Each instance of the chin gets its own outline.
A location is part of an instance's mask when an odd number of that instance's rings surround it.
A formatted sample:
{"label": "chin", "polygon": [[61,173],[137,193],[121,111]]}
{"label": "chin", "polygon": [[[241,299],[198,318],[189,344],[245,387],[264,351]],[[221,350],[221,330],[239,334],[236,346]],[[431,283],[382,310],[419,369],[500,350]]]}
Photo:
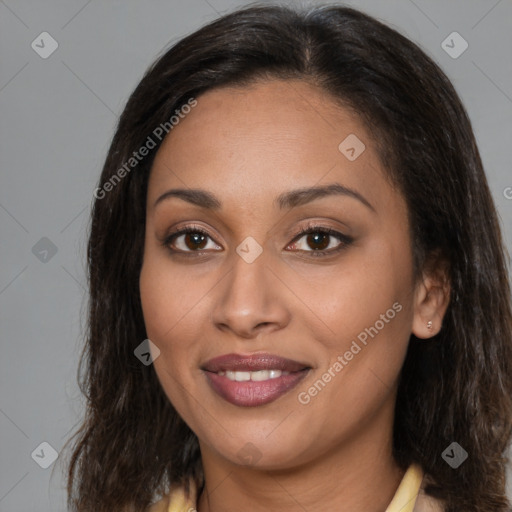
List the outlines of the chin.
{"label": "chin", "polygon": [[[305,462],[306,457],[304,453],[304,439],[295,439],[288,437],[288,441],[284,443],[279,439],[273,440],[267,439],[259,433],[252,436],[248,433],[242,438],[234,438],[229,440],[229,444],[220,446],[213,444],[213,448],[219,455],[233,464],[248,468],[266,471],[269,470],[282,470],[289,469]],[[298,446],[302,447],[300,453],[296,452]]]}

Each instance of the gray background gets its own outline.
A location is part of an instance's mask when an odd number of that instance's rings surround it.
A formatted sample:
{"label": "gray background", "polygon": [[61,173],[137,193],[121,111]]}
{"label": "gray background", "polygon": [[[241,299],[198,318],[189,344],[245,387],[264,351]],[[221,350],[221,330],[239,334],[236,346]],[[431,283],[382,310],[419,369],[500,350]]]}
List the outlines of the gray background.
{"label": "gray background", "polygon": [[[1,249],[0,288],[1,355],[0,360],[0,512],[65,511],[65,482],[58,461],[43,470],[30,456],[45,440],[59,452],[83,412],[83,401],[75,381],[86,307],[85,254],[87,228],[93,193],[120,111],[147,67],[165,47],[225,12],[250,2],[223,0],[152,1],[130,0],[56,0],[52,1],[0,0],[0,170],[1,174],[0,203]],[[512,118],[512,2],[508,0],[362,0],[345,2],[381,19],[420,45],[443,69],[452,80],[469,112],[502,224],[507,247],[512,248],[512,179],[510,154]],[[451,58],[440,45],[453,30],[459,32],[470,46],[459,58]],[[46,30],[60,45],[53,54],[44,60],[32,48],[30,43]],[[36,255],[31,249],[43,237],[50,239],[57,249],[56,254]]]}

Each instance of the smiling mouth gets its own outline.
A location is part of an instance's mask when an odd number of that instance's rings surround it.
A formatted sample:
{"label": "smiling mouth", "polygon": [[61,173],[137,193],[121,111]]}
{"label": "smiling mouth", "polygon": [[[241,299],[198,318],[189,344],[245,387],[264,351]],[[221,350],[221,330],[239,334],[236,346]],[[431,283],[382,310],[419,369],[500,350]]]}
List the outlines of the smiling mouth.
{"label": "smiling mouth", "polygon": [[294,388],[308,373],[311,367],[299,362],[269,354],[256,354],[245,356],[237,354],[228,354],[208,361],[202,368],[210,386],[221,398],[234,405],[244,407],[251,407],[263,405],[274,401]]}
{"label": "smiling mouth", "polygon": [[267,380],[279,378],[283,375],[289,375],[291,372],[275,369],[270,370],[262,370],[246,372],[242,371],[221,371],[217,372],[217,375],[222,376],[226,376],[229,380],[234,381],[240,382],[251,381],[259,382]]}

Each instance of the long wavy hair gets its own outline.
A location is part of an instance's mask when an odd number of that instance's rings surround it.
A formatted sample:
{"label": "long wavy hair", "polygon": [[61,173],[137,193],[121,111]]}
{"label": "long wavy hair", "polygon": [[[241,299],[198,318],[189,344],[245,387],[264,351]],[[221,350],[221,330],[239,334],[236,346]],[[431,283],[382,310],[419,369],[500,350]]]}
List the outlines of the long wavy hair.
{"label": "long wavy hair", "polygon": [[[189,476],[203,478],[197,438],[175,411],[162,389],[152,365],[144,366],[134,355],[134,349],[147,338],[140,301],[139,280],[143,254],[147,185],[152,163],[161,141],[121,179],[119,171],[155,130],[189,100],[222,85],[247,85],[260,78],[303,79],[323,90],[328,98],[356,112],[373,136],[386,174],[405,197],[410,220],[415,275],[419,277],[433,255],[447,270],[451,284],[450,301],[440,332],[427,342],[411,336],[399,383],[394,428],[393,451],[397,463],[403,468],[417,462],[432,481],[426,492],[442,500],[446,511],[486,512],[511,510],[505,494],[506,452],[512,434],[512,311],[506,249],[468,115],[447,76],[417,45],[386,25],[357,10],[337,5],[298,7],[252,4],[215,20],[173,45],[152,64],[130,97],[120,118],[103,168],[93,204],[87,252],[89,295],[85,343],[78,370],[79,386],[87,401],[84,421],[66,444],[73,442],[67,475],[68,508],[78,512],[142,511],[174,486],[186,482]],[[442,459],[442,453],[454,440],[466,450],[469,458],[455,470]]]}

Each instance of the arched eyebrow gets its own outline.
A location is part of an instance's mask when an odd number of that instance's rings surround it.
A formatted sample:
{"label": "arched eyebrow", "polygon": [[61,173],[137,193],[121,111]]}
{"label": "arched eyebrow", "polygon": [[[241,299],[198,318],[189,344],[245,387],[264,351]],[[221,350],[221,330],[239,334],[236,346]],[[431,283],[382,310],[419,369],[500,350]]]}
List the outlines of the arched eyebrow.
{"label": "arched eyebrow", "polygon": [[[374,212],[377,212],[371,204],[364,196],[355,190],[338,183],[333,183],[325,186],[316,186],[296,189],[282,193],[274,200],[274,204],[280,209],[293,208],[303,205],[324,197],[334,195],[339,195],[353,198],[359,201]],[[222,209],[222,202],[212,193],[202,189],[171,189],[160,195],[154,204],[154,208],[163,201],[172,197],[176,197],[199,207],[216,211]]]}

